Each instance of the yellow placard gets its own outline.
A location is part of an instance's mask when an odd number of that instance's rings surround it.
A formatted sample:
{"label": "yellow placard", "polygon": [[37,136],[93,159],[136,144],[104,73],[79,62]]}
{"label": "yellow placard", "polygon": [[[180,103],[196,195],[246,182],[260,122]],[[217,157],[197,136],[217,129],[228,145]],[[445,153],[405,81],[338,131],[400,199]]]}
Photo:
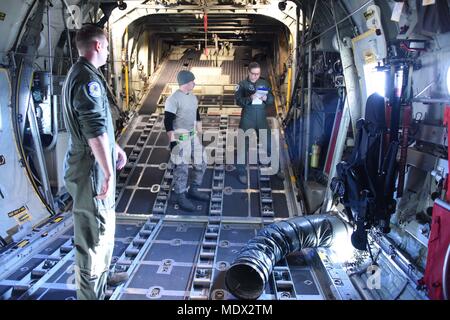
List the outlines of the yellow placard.
{"label": "yellow placard", "polygon": [[22,248],[28,244],[29,242],[29,240],[24,240],[22,241],[17,244],[17,247]]}
{"label": "yellow placard", "polygon": [[10,217],[10,218],[18,215],[27,211],[27,208],[24,206],[22,206],[22,207],[12,211],[8,213],[8,217]]}

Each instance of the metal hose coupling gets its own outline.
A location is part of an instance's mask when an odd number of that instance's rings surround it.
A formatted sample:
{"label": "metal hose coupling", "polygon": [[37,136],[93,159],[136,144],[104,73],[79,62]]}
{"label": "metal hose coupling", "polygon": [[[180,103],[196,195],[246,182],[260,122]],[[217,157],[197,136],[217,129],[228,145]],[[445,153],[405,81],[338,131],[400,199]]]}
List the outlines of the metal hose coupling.
{"label": "metal hose coupling", "polygon": [[288,220],[274,223],[260,230],[257,236],[249,241],[246,246],[242,249],[225,274],[225,283],[228,291],[238,298],[249,300],[257,299],[263,292],[270,275],[276,263],[290,253],[307,248],[328,247],[337,242],[342,243],[349,242],[349,235],[351,230],[347,224],[337,216],[332,214],[317,215],[304,217],[298,217]]}

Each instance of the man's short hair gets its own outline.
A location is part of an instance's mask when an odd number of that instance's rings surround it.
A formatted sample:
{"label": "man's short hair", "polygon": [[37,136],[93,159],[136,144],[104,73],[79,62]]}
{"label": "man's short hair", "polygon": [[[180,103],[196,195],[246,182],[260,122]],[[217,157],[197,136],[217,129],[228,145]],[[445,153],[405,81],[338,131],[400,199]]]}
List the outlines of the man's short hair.
{"label": "man's short hair", "polygon": [[248,71],[252,71],[251,70],[256,68],[260,68],[260,64],[257,62],[251,62],[248,66]]}
{"label": "man's short hair", "polygon": [[85,24],[77,31],[75,41],[76,39],[76,45],[78,50],[84,50],[89,49],[89,47],[95,40],[99,40],[103,36],[107,38],[107,34],[106,33],[103,29],[98,26],[94,24]]}

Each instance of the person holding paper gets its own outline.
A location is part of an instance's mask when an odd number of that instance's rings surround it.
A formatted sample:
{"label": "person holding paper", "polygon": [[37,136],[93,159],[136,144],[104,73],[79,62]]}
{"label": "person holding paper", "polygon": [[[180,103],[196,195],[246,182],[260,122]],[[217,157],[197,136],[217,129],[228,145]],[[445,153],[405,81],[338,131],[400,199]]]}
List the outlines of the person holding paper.
{"label": "person holding paper", "polygon": [[[267,134],[267,153],[270,154],[270,147],[271,141],[270,132],[270,128],[267,121],[266,112],[266,107],[271,106],[274,101],[269,82],[260,77],[261,73],[261,66],[256,62],[251,62],[248,67],[248,77],[244,80],[240,81],[235,90],[235,96],[236,102],[242,109],[241,118],[239,126],[244,132],[250,129],[256,130],[258,141],[261,133]],[[237,166],[240,182],[247,185],[247,173],[245,164],[238,164]],[[246,164],[248,161],[248,143],[246,140],[245,146]]]}

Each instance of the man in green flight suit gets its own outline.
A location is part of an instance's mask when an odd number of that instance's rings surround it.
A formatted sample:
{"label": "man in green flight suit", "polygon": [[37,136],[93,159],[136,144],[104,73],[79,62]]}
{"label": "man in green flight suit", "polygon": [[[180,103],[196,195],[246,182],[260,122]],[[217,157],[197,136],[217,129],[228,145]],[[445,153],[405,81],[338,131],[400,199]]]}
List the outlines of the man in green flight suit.
{"label": "man in green flight suit", "polygon": [[80,57],[70,70],[63,86],[63,99],[64,121],[70,136],[69,146],[66,156],[64,166],[66,187],[73,199],[74,239],[75,250],[75,268],[77,295],[78,300],[104,300],[108,274],[114,246],[115,222],[115,167],[119,170],[125,166],[127,160],[125,152],[115,143],[114,129],[106,89],[107,83],[98,68],[105,64],[108,56],[108,42],[104,31],[96,25],[85,25],[76,33],[76,44]]}
{"label": "man in green flight suit", "polygon": [[[259,141],[261,133],[262,134],[266,135],[267,147],[266,151],[269,156],[271,152],[271,134],[266,115],[266,108],[272,105],[274,100],[269,83],[265,79],[260,78],[261,72],[261,66],[256,62],[251,62],[248,66],[248,75],[247,79],[240,81],[235,91],[235,97],[237,104],[242,108],[241,119],[238,127],[245,132],[250,129],[255,129]],[[245,164],[239,163],[239,155],[237,168],[240,182],[247,185],[247,170],[246,172]],[[248,163],[249,144],[245,138],[245,162]],[[238,152],[242,152],[242,150],[238,150]]]}

